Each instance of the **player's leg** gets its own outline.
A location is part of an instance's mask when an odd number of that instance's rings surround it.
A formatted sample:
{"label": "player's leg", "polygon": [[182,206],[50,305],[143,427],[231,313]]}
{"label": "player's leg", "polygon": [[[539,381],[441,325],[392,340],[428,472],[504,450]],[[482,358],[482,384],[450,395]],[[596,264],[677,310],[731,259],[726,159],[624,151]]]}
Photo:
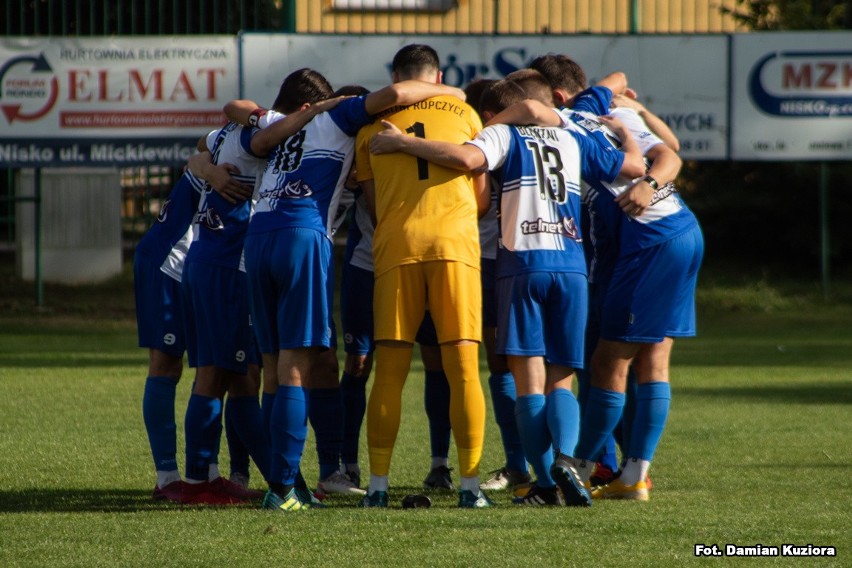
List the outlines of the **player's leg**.
{"label": "player's leg", "polygon": [[636,400],[636,411],[632,425],[631,444],[626,453],[627,458],[624,469],[619,479],[626,486],[631,486],[646,478],[652,460],[666,423],[671,399],[671,391],[669,381],[669,360],[674,341],[670,338],[665,338],[662,342],[654,344],[645,344],[639,352],[634,362],[638,381]]}
{"label": "player's leg", "polygon": [[260,373],[257,363],[251,363],[247,369],[247,374],[234,375],[229,386],[225,409],[226,433],[228,420],[232,422],[233,433],[228,439],[231,462],[231,481],[244,488],[248,487],[249,478],[247,464],[245,470],[234,468],[234,445],[238,444],[250,456],[265,479],[269,476],[270,447],[268,437],[264,431],[263,418],[258,398],[260,387]]}
{"label": "player's leg", "polygon": [[[286,229],[267,233],[246,236],[245,255],[252,311],[258,343],[262,353],[278,352],[275,375],[278,380],[269,420],[271,453],[269,482],[270,488],[263,507],[278,511],[292,511],[314,506],[307,492],[295,490],[307,431],[307,403],[303,387],[308,385],[318,359],[321,348],[330,346],[329,309],[325,288],[328,264],[331,253],[330,245],[322,233],[305,229]],[[270,357],[265,357],[264,363],[268,364]]]}
{"label": "player's leg", "polygon": [[449,408],[450,404],[450,389],[441,359],[441,353],[434,324],[428,310],[415,338],[419,345],[425,373],[424,388],[424,404],[429,426],[431,457],[432,462],[429,473],[423,483],[425,490],[454,490],[448,460],[450,445],[451,429]]}
{"label": "player's leg", "polygon": [[647,490],[628,491],[648,484],[647,473],[666,423],[671,397],[669,379],[670,357],[675,337],[687,337],[695,335],[695,318],[694,295],[698,272],[703,255],[703,239],[697,226],[691,230],[645,252],[641,259],[650,276],[637,290],[637,296],[653,310],[655,317],[642,318],[640,325],[631,330],[634,335],[650,341],[643,344],[634,362],[636,377],[635,415],[631,421],[631,432],[624,470],[619,479],[623,494],[647,499]]}
{"label": "player's leg", "polygon": [[475,508],[488,507],[491,503],[479,487],[479,470],[484,440],[485,416],[485,402],[479,372],[479,346],[482,330],[481,278],[479,269],[459,262],[436,261],[424,263],[424,271],[429,292],[429,307],[441,346],[441,358],[450,387],[450,419],[457,450],[461,480],[459,506]]}
{"label": "player's leg", "polygon": [[[535,480],[529,491],[523,496],[514,499],[514,504],[536,506],[560,504],[556,484],[550,472],[554,457],[547,417],[547,400],[545,396],[546,368],[543,356],[526,356],[506,354],[507,361],[516,383],[517,398],[515,411],[518,430],[522,441],[526,459],[530,464],[535,474]],[[503,350],[512,351],[515,343],[509,340]]]}
{"label": "player's leg", "polygon": [[317,491],[319,495],[334,493],[353,495],[364,495],[364,491],[359,488],[341,470],[340,461],[344,432],[344,405],[340,388],[336,349],[328,349],[320,354],[318,368],[311,378],[311,387],[309,392],[308,411],[310,422],[314,431],[319,462],[319,480],[317,484]]}
{"label": "player's leg", "polygon": [[346,356],[340,386],[343,403],[344,425],[341,458],[345,472],[356,487],[360,486],[361,472],[358,458],[361,429],[367,407],[366,385],[372,370],[374,345],[373,340],[373,288],[374,276],[372,271],[363,270],[350,264],[344,264],[341,281],[341,318]]}
{"label": "player's leg", "polygon": [[183,325],[182,300],[179,283],[161,272],[158,267],[138,253],[134,259],[134,282],[139,346],[148,348],[149,362],[142,403],[142,413],[158,479],[151,498],[179,501],[182,485],[176,457],[177,452],[175,410],[176,388],[182,373],[185,344]]}
{"label": "player's leg", "polygon": [[409,371],[414,338],[425,311],[425,290],[421,266],[416,264],[396,267],[378,276],[375,281],[374,302],[374,315],[376,348],[374,356],[376,365],[374,383],[369,396],[367,408],[367,438],[370,462],[370,480],[367,497],[363,501],[364,506],[387,506],[388,477],[393,449],[400,424],[402,390]]}
{"label": "player's leg", "polygon": [[149,368],[143,396],[143,417],[157,474],[157,481],[152,498],[157,499],[167,499],[176,501],[180,499],[181,477],[177,466],[176,455],[177,449],[175,411],[176,388],[182,372],[183,356],[179,357],[154,349],[149,349]]}
{"label": "player's leg", "polygon": [[496,277],[495,273],[496,263],[494,259],[481,258],[481,271],[483,314],[483,341],[489,373],[488,384],[493,407],[495,420],[499,429],[506,462],[503,467],[492,473],[491,477],[481,484],[482,489],[489,490],[516,489],[522,493],[529,488],[530,479],[515,416],[515,404],[516,396],[515,383],[504,357],[495,353],[497,319]]}
{"label": "player's leg", "polygon": [[[605,278],[601,281],[599,274],[599,281],[588,284],[589,310],[585,336],[584,363],[584,368],[577,370],[577,398],[582,414],[591,384],[591,361],[600,333],[603,304],[608,282]],[[616,451],[616,436],[621,433],[617,430],[606,441],[601,455],[597,458],[593,474],[590,480],[592,486],[601,485],[609,482],[616,477],[619,469],[619,463]]]}

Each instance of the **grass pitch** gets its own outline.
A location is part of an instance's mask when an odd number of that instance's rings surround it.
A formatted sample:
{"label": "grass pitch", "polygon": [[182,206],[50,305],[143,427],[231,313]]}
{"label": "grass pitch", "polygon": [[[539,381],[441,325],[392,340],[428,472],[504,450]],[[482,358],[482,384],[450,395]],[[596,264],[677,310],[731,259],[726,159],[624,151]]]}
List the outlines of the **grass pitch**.
{"label": "grass pitch", "polygon": [[[852,562],[852,341],[852,306],[849,302],[827,307],[816,300],[776,292],[767,308],[767,291],[717,288],[701,291],[705,303],[698,338],[677,342],[672,368],[673,400],[669,421],[651,471],[654,486],[649,503],[597,502],[591,509],[520,509],[511,505],[509,494],[492,493],[499,506],[488,511],[455,510],[455,496],[438,497],[430,510],[402,510],[398,503],[406,493],[418,491],[429,466],[428,433],[422,406],[422,369],[415,364],[405,392],[403,422],[392,465],[392,509],[377,511],[356,509],[356,498],[329,497],[330,509],[279,516],[253,508],[192,508],[149,501],[155,479],[141,416],[141,400],[147,365],[146,353],[136,347],[131,288],[127,276],[105,287],[80,289],[46,288],[50,309],[34,313],[19,289],[5,287],[0,306],[0,566],[509,566],[672,566],[687,562],[758,565],[802,563],[797,558],[733,559],[694,559],[695,543],[780,546],[784,544],[835,546],[838,557],[818,559],[820,566],[849,566]],[[490,415],[482,473],[501,466],[501,448],[497,429]],[[309,440],[303,464],[307,479],[316,481],[316,455]],[[178,390],[178,417],[189,394],[191,375],[187,370]],[[220,467],[227,473],[227,451],[223,444]],[[253,469],[253,487],[262,487],[260,475]],[[362,445],[362,467],[366,468],[366,448]],[[482,379],[487,389],[487,373],[483,362]]]}

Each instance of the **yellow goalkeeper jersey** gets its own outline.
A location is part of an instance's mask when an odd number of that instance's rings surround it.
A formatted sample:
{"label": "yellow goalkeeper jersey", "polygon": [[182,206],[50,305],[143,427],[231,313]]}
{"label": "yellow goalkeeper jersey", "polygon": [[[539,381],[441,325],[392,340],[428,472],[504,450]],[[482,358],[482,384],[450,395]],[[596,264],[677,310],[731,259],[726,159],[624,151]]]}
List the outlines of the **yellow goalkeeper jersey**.
{"label": "yellow goalkeeper jersey", "polygon": [[442,167],[403,153],[371,155],[368,148],[370,138],[384,128],[380,120],[387,120],[409,135],[460,144],[473,139],[482,128],[479,116],[470,106],[455,97],[434,97],[407,107],[394,107],[384,112],[372,123],[359,130],[356,142],[356,173],[358,181],[373,179],[375,183],[377,222],[373,239],[373,251],[376,277],[398,265],[437,260],[458,261],[479,267],[480,257],[476,202],[471,175],[461,171]]}

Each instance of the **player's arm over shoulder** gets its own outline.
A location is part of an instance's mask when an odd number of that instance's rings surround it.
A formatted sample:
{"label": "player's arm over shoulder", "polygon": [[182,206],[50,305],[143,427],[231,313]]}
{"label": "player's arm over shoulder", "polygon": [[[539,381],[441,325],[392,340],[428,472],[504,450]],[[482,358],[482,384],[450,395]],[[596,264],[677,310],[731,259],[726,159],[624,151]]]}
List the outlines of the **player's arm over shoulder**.
{"label": "player's arm over shoulder", "polygon": [[369,145],[369,151],[374,154],[384,154],[396,152],[403,152],[445,167],[464,171],[477,172],[485,171],[487,164],[484,154],[477,148],[466,143],[460,144],[420,138],[404,134],[398,127],[387,121],[381,121],[384,129],[371,138]]}

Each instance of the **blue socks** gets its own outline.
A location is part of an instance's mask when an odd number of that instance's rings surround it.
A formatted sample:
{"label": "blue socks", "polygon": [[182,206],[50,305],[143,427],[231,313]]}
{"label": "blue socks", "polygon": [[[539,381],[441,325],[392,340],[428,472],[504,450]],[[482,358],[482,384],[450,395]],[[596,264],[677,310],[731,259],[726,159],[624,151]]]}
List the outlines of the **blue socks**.
{"label": "blue socks", "polygon": [[666,422],[671,400],[671,391],[669,382],[651,382],[638,385],[636,401],[636,412],[633,424],[630,447],[626,456],[642,460],[651,461],[662,434]]}
{"label": "blue socks", "polygon": [[176,452],[176,438],[175,405],[176,389],[178,381],[170,377],[158,376],[149,376],[146,381],[143,398],[143,417],[156,470],[161,471],[172,471],[177,470]]}
{"label": "blue socks", "polygon": [[185,478],[196,481],[207,481],[209,476],[210,464],[215,461],[218,450],[218,444],[222,427],[222,401],[218,398],[192,394],[189,400],[185,417],[186,461]]}
{"label": "blue socks", "polygon": [[518,397],[515,406],[515,413],[518,429],[525,453],[526,459],[532,467],[537,477],[536,484],[543,488],[555,487],[555,483],[550,474],[550,468],[553,463],[553,455],[547,421],[546,400],[544,394],[533,394]]}
{"label": "blue socks", "polygon": [[510,372],[490,375],[488,380],[495,417],[500,433],[506,459],[505,467],[510,470],[522,472],[527,472],[527,465],[515,416],[516,387],[512,374]]}
{"label": "blue socks", "polygon": [[546,396],[546,414],[547,424],[551,437],[554,450],[568,457],[573,457],[579,434],[580,418],[579,405],[574,395],[571,391],[561,388],[556,388]]}
{"label": "blue socks", "polygon": [[450,410],[450,387],[444,371],[435,371],[425,370],[424,403],[429,423],[431,450],[431,457],[448,457],[451,437]]}
{"label": "blue socks", "polygon": [[319,465],[319,479],[325,479],[340,469],[339,461],[342,444],[344,419],[343,414],[344,410],[340,387],[333,388],[318,388],[310,389],[308,395],[308,415],[315,434],[316,443]]}
{"label": "blue socks", "polygon": [[592,462],[596,462],[609,437],[611,437],[613,430],[621,416],[625,400],[625,394],[590,386],[582,415],[581,433],[575,452],[575,457]]}
{"label": "blue socks", "polygon": [[230,458],[230,474],[239,473],[249,475],[249,451],[245,444],[243,443],[237,430],[237,423],[235,419],[237,412],[234,408],[233,398],[229,396],[225,399],[224,422],[224,430],[227,441]]}
{"label": "blue socks", "polygon": [[274,399],[270,422],[271,443],[270,484],[279,484],[285,486],[293,486],[299,470],[299,466],[307,435],[307,409],[305,395],[302,387],[292,386],[279,386]]}
{"label": "blue socks", "polygon": [[343,438],[341,452],[341,461],[345,464],[353,464],[358,463],[360,433],[367,406],[366,389],[367,377],[361,378],[344,372],[341,379],[340,388],[343,404],[344,421]]}
{"label": "blue socks", "polygon": [[[248,458],[250,454],[258,469],[266,479],[269,474],[270,451],[267,436],[264,431],[263,424],[263,418],[257,396],[233,397],[229,395],[226,400],[225,421],[225,426],[231,458],[231,472],[248,473]],[[238,455],[245,460],[245,469],[235,468],[235,443],[244,451]],[[234,442],[231,438],[237,438]]]}

